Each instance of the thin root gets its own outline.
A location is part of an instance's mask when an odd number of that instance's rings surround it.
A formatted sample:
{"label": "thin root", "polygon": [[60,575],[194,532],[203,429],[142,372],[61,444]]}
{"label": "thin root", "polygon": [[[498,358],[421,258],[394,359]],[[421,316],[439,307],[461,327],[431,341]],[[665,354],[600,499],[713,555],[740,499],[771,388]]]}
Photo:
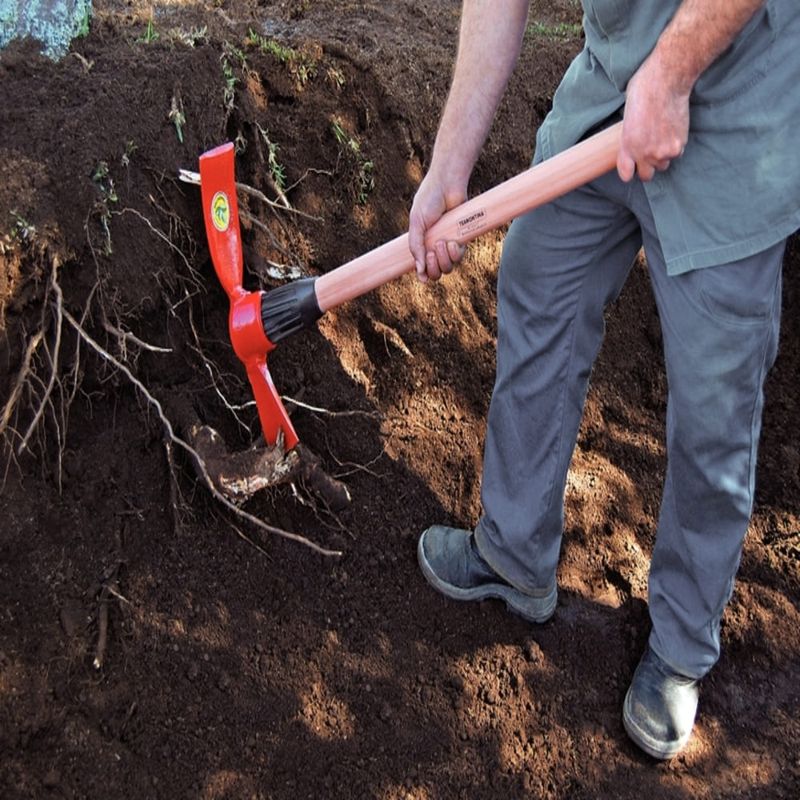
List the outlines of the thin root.
{"label": "thin root", "polygon": [[329,550],[298,534],[268,525],[253,515],[239,508],[219,491],[214,484],[209,474],[205,463],[197,451],[175,433],[171,422],[164,414],[161,404],[127,366],[116,358],[92,338],[66,309],[63,309],[63,316],[90,348],[124,374],[155,410],[171,443],[182,449],[193,458],[207,488],[218,502],[238,517],[246,520],[262,531],[280,536],[304,545],[316,552],[328,556],[342,556],[341,551]]}

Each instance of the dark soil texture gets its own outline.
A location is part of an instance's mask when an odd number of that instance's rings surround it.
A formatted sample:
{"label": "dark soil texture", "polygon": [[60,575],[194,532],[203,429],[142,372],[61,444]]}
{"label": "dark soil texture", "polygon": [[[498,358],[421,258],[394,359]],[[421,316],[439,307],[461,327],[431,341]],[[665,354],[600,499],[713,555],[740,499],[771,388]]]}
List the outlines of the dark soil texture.
{"label": "dark soil texture", "polygon": [[[243,451],[259,439],[258,417],[227,333],[228,303],[209,260],[197,187],[178,180],[178,169],[196,170],[200,153],[225,141],[237,142],[237,178],[279,204],[282,184],[293,212],[242,194],[246,286],[268,289],[286,282],[280,266],[318,276],[403,232],[413,194],[428,162],[455,52],[460,3],[450,0],[147,3],[97,0],[91,30],[58,65],[43,59],[31,43],[14,44],[0,56],[0,466],[0,795],[4,798],[358,798],[434,800],[453,798],[796,798],[800,784],[800,240],[787,248],[781,352],[768,384],[755,510],[734,595],[723,622],[723,657],[703,685],[696,734],[686,754],[665,765],[641,755],[622,730],[621,702],[648,635],[647,573],[663,478],[666,395],[659,326],[643,261],[612,309],[570,474],[559,605],[553,622],[533,628],[497,604],[456,604],[430,590],[416,567],[418,533],[437,521],[471,528],[478,516],[484,422],[494,377],[495,287],[502,231],[476,241],[458,272],[429,288],[407,277],[327,314],[316,329],[286,340],[268,357],[275,383],[288,400],[300,439],[351,492],[349,507],[333,513],[300,483],[265,490],[246,503],[248,513],[343,555],[330,557],[257,529],[215,500],[181,449],[166,446],[165,425],[132,377],[162,404],[166,418],[185,407],[222,433],[229,448]],[[528,166],[535,134],[568,61],[581,45],[577,2],[533,2],[523,56],[474,177],[472,190],[481,191]],[[114,362],[77,336],[77,324]]]}

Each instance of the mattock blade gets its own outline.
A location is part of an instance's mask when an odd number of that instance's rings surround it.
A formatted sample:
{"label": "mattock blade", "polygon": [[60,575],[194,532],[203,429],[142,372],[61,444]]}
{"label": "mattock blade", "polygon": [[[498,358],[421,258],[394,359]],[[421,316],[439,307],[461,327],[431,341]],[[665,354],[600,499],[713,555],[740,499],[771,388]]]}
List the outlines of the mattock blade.
{"label": "mattock blade", "polygon": [[226,143],[203,154],[200,158],[201,192],[205,225],[212,261],[221,284],[232,301],[242,293],[243,260],[234,167],[234,147],[232,143]]}
{"label": "mattock blade", "polygon": [[266,441],[273,445],[277,443],[280,434],[283,435],[285,451],[291,450],[298,444],[299,440],[286,410],[274,385],[265,358],[255,359],[247,363],[247,373],[256,401],[263,432]]}
{"label": "mattock blade", "polygon": [[229,335],[238,358],[244,363],[255,399],[265,440],[270,446],[275,446],[282,435],[285,450],[291,450],[299,440],[267,368],[266,354],[275,347],[265,333],[261,315],[261,292],[248,292],[242,287],[243,271],[243,260],[234,167],[234,147],[232,143],[226,143],[203,154],[200,158],[201,193],[205,226],[212,260],[217,275],[230,300]]}

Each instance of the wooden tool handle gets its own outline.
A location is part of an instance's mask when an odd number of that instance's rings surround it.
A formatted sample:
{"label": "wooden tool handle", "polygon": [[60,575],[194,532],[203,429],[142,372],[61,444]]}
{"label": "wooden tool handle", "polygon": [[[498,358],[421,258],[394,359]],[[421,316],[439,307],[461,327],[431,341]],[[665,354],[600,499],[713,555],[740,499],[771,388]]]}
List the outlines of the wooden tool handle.
{"label": "wooden tool handle", "polygon": [[[616,163],[622,126],[620,122],[551,158],[475,197],[445,214],[427,233],[426,242],[429,246],[440,240],[466,243],[486,232],[500,227],[520,215],[569,192],[610,171]],[[316,279],[315,288],[319,310],[323,312],[364,294],[414,269],[414,260],[409,250],[408,237],[406,233]]]}

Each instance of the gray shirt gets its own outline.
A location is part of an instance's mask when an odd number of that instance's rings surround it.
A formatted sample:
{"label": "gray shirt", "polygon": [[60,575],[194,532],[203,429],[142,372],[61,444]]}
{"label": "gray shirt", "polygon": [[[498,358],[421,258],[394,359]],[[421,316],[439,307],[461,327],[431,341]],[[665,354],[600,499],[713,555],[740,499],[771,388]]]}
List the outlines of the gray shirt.
{"label": "gray shirt", "polygon": [[[691,95],[689,139],[683,156],[673,161],[668,170],[655,176],[646,187],[669,274],[730,262],[758,253],[783,239],[800,227],[800,0],[768,0],[726,51],[699,78]],[[536,160],[546,159],[574,144],[586,133],[622,107],[626,85],[680,5],[682,0],[583,0],[585,45],[568,69],[554,97],[553,109],[538,131]]]}

